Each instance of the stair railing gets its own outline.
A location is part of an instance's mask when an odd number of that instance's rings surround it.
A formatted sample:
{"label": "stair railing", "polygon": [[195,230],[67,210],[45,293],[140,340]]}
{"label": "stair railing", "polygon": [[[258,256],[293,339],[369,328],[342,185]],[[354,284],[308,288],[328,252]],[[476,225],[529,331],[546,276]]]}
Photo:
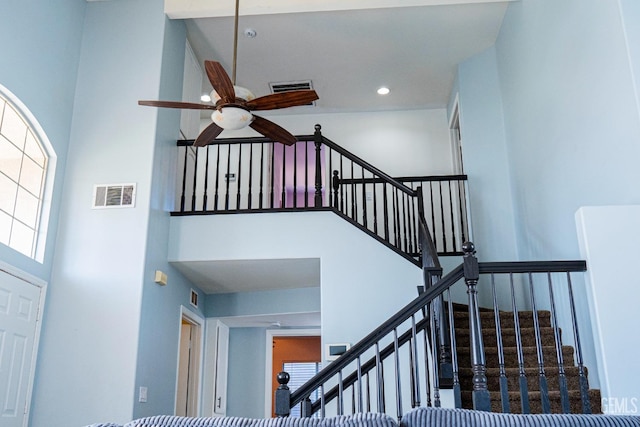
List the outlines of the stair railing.
{"label": "stair railing", "polygon": [[[465,176],[439,177],[404,178],[407,184],[393,178],[322,135],[320,126],[316,125],[314,134],[297,136],[298,142],[288,147],[265,138],[241,138],[217,139],[204,147],[194,149],[192,140],[178,141],[179,153],[179,180],[177,192],[176,209],[171,215],[192,215],[267,212],[298,210],[331,210],[417,265],[420,257],[418,230],[418,190],[424,181],[429,187],[429,193],[422,196],[420,201],[431,219],[433,230],[437,230],[439,237],[433,241],[444,242],[445,246],[439,248],[440,253],[458,254],[457,242],[468,234],[468,223],[466,219]],[[422,179],[436,180],[437,185]]]}
{"label": "stair railing", "polygon": [[[401,418],[406,407],[441,406],[441,393],[439,369],[441,365],[437,347],[439,318],[437,308],[444,304],[451,352],[452,386],[455,406],[490,411],[531,413],[572,412],[590,413],[599,411],[597,392],[589,389],[579,335],[577,309],[573,299],[573,281],[587,269],[584,261],[559,261],[478,263],[473,244],[465,243],[463,263],[443,277],[433,281],[419,296],[336,360],[330,363],[308,382],[293,392],[287,389],[287,375],[283,374],[278,377],[281,386],[276,394],[276,415],[287,416],[291,407],[301,404],[303,416],[372,412],[380,412]],[[321,398],[312,402],[309,397],[317,392]]]}

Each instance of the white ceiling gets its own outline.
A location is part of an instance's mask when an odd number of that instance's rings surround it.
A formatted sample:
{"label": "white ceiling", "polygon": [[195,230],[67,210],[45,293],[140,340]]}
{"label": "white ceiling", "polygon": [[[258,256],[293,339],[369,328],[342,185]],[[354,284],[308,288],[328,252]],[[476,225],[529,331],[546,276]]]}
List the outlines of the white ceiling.
{"label": "white ceiling", "polygon": [[[320,98],[316,106],[283,110],[289,113],[306,113],[428,108],[441,108],[447,105],[455,75],[455,67],[459,63],[494,44],[509,1],[449,0],[406,1],[401,7],[391,7],[394,2],[387,0],[360,2],[356,0],[326,1],[311,0],[301,1],[272,0],[268,3],[251,0],[240,0],[237,83],[250,89],[258,96],[269,94],[269,83],[310,79]],[[214,16],[187,19],[188,37],[200,61],[213,60],[221,62],[231,76],[232,70],[234,23],[233,15],[235,10],[235,2],[231,0],[208,2],[210,9],[206,10],[194,6],[196,0],[167,0],[167,5],[173,4],[173,16]],[[384,98],[376,94],[376,88],[387,85],[392,92]],[[258,37],[251,39],[243,36],[245,28],[255,29]],[[185,10],[177,11],[176,4],[184,6]],[[366,8],[357,9],[361,3],[367,3]],[[405,6],[409,4],[430,4],[434,5]],[[305,4],[305,11],[300,12],[300,4]],[[307,11],[314,7],[322,11]]]}
{"label": "white ceiling", "polygon": [[[497,37],[508,3],[516,0],[405,0],[401,2],[394,0],[240,0],[237,84],[247,87],[258,96],[269,94],[269,83],[310,79],[320,98],[314,107],[301,107],[286,109],[278,112],[302,114],[309,113],[431,108],[441,108],[447,105],[454,80],[457,64],[493,45]],[[319,260],[297,260],[201,261],[175,264],[187,277],[207,293],[233,292],[313,286],[320,286]],[[165,10],[171,18],[186,19],[188,38],[200,62],[212,60],[221,62],[231,76],[232,70],[235,0],[165,0]],[[376,89],[383,85],[388,86],[392,93],[383,97],[376,94]],[[246,28],[257,30],[257,37],[252,39],[242,36]],[[205,79],[202,91],[210,91],[211,87]]]}

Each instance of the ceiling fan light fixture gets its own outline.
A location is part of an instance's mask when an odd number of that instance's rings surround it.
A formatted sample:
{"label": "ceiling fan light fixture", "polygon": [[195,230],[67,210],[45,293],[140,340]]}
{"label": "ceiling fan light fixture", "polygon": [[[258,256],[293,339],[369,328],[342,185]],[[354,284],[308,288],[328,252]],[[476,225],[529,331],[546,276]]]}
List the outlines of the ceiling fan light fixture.
{"label": "ceiling fan light fixture", "polygon": [[227,130],[238,130],[250,125],[253,119],[253,115],[248,111],[242,108],[230,106],[226,106],[214,111],[211,116],[212,121],[221,128]]}
{"label": "ceiling fan light fixture", "polygon": [[[242,99],[246,101],[253,101],[256,97],[249,89],[239,86],[234,85],[235,97]],[[214,104],[218,102],[221,98],[215,89],[211,93],[210,98],[210,102],[214,103]]]}

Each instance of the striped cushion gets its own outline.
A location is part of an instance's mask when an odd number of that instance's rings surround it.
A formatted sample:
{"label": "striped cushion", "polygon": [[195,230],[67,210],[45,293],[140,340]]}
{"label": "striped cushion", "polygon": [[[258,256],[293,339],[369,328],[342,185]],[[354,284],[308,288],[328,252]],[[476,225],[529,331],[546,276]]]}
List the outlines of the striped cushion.
{"label": "striped cushion", "polygon": [[483,426],[494,427],[635,427],[640,427],[640,416],[604,415],[558,414],[524,414],[526,415],[494,413],[461,409],[429,408],[419,408],[409,412],[403,416],[400,427],[446,427],[450,426],[469,427]]}
{"label": "striped cushion", "polygon": [[96,423],[86,426],[87,427],[124,427],[120,424],[110,423]]}
{"label": "striped cushion", "polygon": [[256,419],[236,417],[208,418],[202,417],[156,416],[139,419],[126,424],[124,427],[398,427],[393,419],[383,414],[366,413],[321,419],[317,418],[278,418]]}

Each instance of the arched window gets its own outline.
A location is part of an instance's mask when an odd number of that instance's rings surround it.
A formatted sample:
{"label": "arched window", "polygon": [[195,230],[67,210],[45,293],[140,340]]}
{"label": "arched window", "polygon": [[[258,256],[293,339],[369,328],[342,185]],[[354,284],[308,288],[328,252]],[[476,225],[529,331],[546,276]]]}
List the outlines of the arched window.
{"label": "arched window", "polygon": [[16,97],[0,85],[0,242],[38,261],[42,261],[44,248],[39,248],[38,242],[42,233],[44,198],[50,157],[43,143],[46,137],[31,114]]}

